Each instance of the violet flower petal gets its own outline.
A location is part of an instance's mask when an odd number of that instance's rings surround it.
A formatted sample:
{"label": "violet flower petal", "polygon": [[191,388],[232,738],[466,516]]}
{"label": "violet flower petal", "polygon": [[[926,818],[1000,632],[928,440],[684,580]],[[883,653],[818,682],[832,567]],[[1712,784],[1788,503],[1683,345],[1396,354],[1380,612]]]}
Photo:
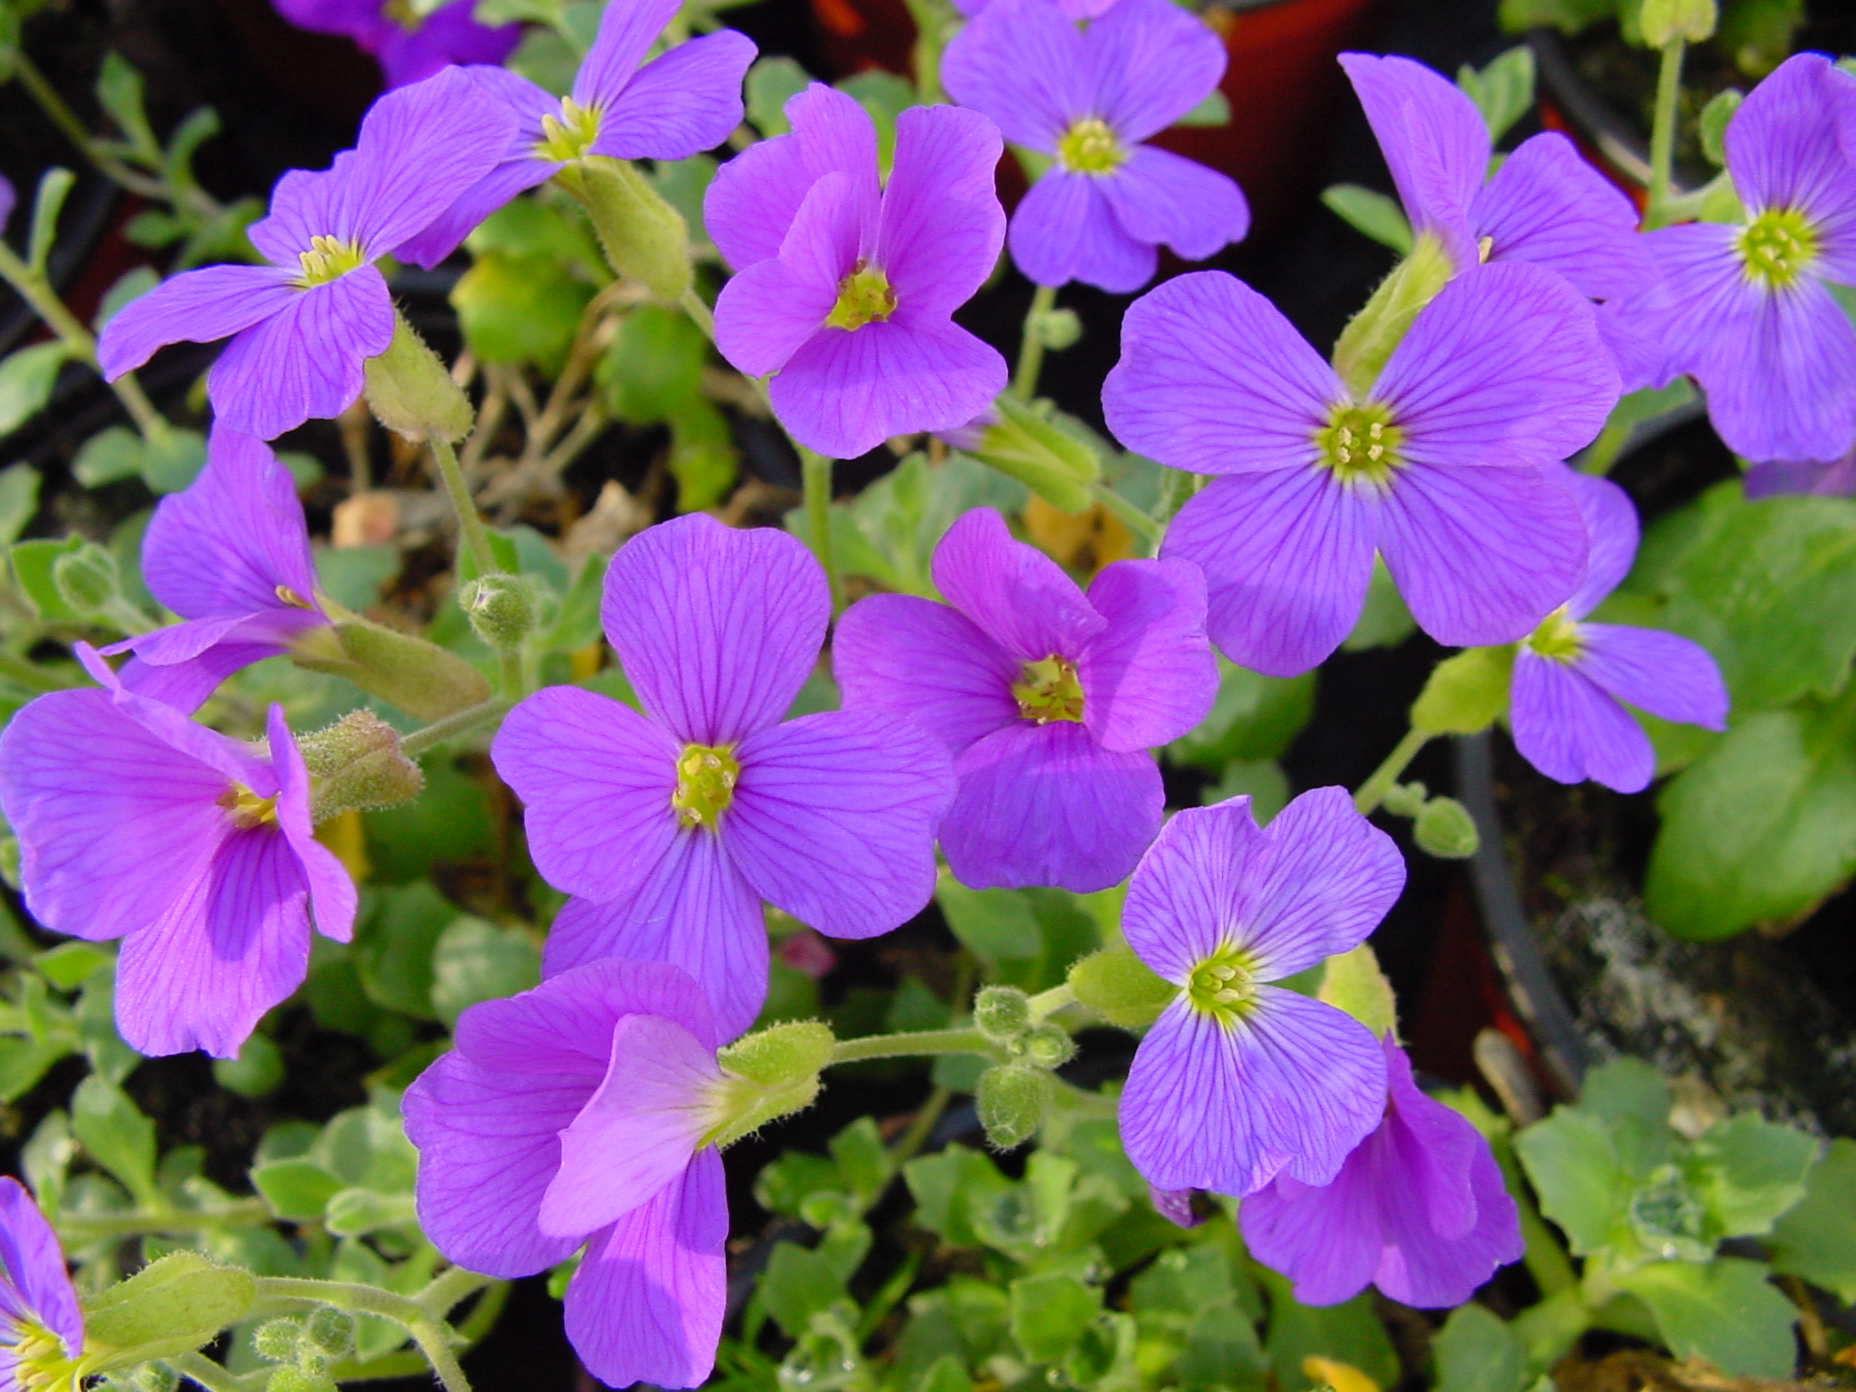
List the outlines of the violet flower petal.
{"label": "violet flower petal", "polygon": [[1638,546],[1640,530],[1635,508],[1622,488],[1609,480],[1561,465],[1548,471],[1573,496],[1588,535],[1588,555],[1585,576],[1566,604],[1570,618],[1581,620],[1617,587],[1630,570]]}
{"label": "violet flower petal", "polygon": [[1752,216],[1767,208],[1789,208],[1804,213],[1828,245],[1832,263],[1826,270],[1840,280],[1856,277],[1856,170],[1838,144],[1839,127],[1856,115],[1856,82],[1820,53],[1801,53],[1786,60],[1750,92],[1723,132],[1723,148],[1735,188]]}
{"label": "violet flower petal", "polygon": [[946,745],[950,755],[956,755],[984,736],[1019,719],[1019,711],[1009,687],[1021,677],[1022,665],[955,608],[913,596],[878,594],[857,601],[838,619],[832,642],[832,671],[842,694],[843,707],[916,722]]}
{"label": "violet flower petal", "polygon": [[1538,655],[1524,645],[1517,651],[1511,684],[1510,725],[1517,750],[1545,776],[1571,785],[1589,778],[1621,793],[1637,792],[1647,786],[1654,773],[1654,752],[1646,734],[1629,714],[1576,666]]}
{"label": "violet flower petal", "polygon": [[619,159],[681,160],[721,144],[743,120],[742,81],[758,50],[744,34],[727,29],[680,43],[642,67],[604,111],[591,153]]}
{"label": "violet flower petal", "polygon": [[812,337],[820,333],[837,300],[840,282],[856,261],[864,238],[864,210],[856,204],[850,176],[835,172],[820,176],[798,208],[777,256],[752,264],[730,278],[721,291],[716,304],[716,341],[719,351],[739,372],[760,377],[783,368]]}
{"label": "violet flower petal", "polygon": [[1486,260],[1530,262],[1563,276],[1579,294],[1591,299],[1621,298],[1636,293],[1656,278],[1656,271],[1637,230],[1638,216],[1630,201],[1581,155],[1565,136],[1550,131],[1525,140],[1476,194],[1468,210],[1473,235],[1491,240]]}
{"label": "violet flower petal", "polygon": [[1084,694],[1083,721],[1092,738],[1107,752],[1126,752],[1157,747],[1183,735],[1206,716],[1217,693],[1218,675],[1205,632],[1206,583],[1201,569],[1189,562],[1169,559],[1116,561],[1105,567],[1090,584],[1088,601],[1107,623],[1076,655],[1076,668]]}
{"label": "violet flower petal", "polygon": [[1012,261],[1032,283],[1055,288],[1075,279],[1119,295],[1136,291],[1152,279],[1158,260],[1154,245],[1137,240],[1124,229],[1109,199],[1102,179],[1053,167],[1035,182],[1012,214],[1008,235]]}
{"label": "violet flower petal", "polygon": [[545,183],[563,166],[526,155],[497,164],[421,231],[392,250],[391,255],[430,270],[449,257],[486,218],[522,192]]}
{"label": "violet flower petal", "polygon": [[1247,902],[1244,882],[1266,858],[1269,845],[1251,814],[1248,798],[1239,796],[1206,808],[1188,809],[1169,820],[1147,850],[1126,892],[1121,925],[1127,945],[1157,974],[1183,989],[1197,965],[1226,946]]}
{"label": "violet flower petal", "polygon": [[[1185,260],[1200,260],[1245,237],[1249,226],[1249,210],[1240,188],[1229,176],[1194,161],[1153,146],[1136,145],[1121,168],[1100,180],[1100,189],[1123,230],[1134,240],[1151,245],[1165,244]],[[1178,13],[1187,14],[1168,0],[1158,0]]]}
{"label": "violet flower petal", "polygon": [[995,192],[995,171],[1003,149],[999,130],[981,113],[945,106],[909,108],[897,117],[893,169],[885,186],[875,260],[885,270],[899,305],[906,304],[908,316],[922,320],[948,315],[973,296],[993,273],[1005,237],[1006,219]]}
{"label": "violet flower petal", "polygon": [[452,0],[430,13],[410,32],[395,23],[388,25],[385,38],[374,50],[389,90],[413,84],[432,76],[448,65],[497,65],[507,58],[522,37],[522,25],[514,23],[492,27],[477,23],[474,18],[475,0]]}
{"label": "violet flower petal", "polygon": [[1284,1175],[1245,1199],[1238,1216],[1246,1247],[1258,1262],[1290,1278],[1296,1303],[1317,1308],[1342,1303],[1363,1291],[1372,1281],[1384,1251],[1378,1172],[1358,1157],[1378,1140],[1377,1133],[1362,1142],[1330,1184],[1312,1187]]}
{"label": "violet flower petal", "polygon": [[1056,562],[1035,547],[1014,540],[1000,514],[991,508],[972,508],[948,528],[938,544],[931,563],[933,583],[950,604],[1017,662],[1028,663],[1059,655],[1073,661],[1088,644],[1104,632],[1108,624]]}
{"label": "violet flower petal", "polygon": [[998,125],[1006,141],[1049,155],[1055,154],[1057,139],[1092,105],[1091,56],[1084,37],[1072,19],[1049,0],[1001,0],[963,28],[948,44],[942,58],[941,77],[947,92],[962,105],[984,113]]}
{"label": "violet flower petal", "polygon": [[581,106],[607,105],[618,99],[635,76],[650,47],[679,10],[679,0],[619,0],[603,9],[596,38],[577,72],[571,92],[572,99]]}
{"label": "violet flower petal", "polygon": [[269,266],[215,265],[175,275],[123,307],[106,323],[98,344],[99,370],[110,382],[147,362],[159,348],[175,342],[210,342],[236,334],[285,309],[301,292],[293,286],[294,271]]}
{"label": "violet flower petal", "polygon": [[660,1016],[679,1025],[709,1048],[720,1044],[706,996],[699,985],[678,967],[660,962],[602,960],[553,975],[527,992],[470,1006],[461,1013],[454,1031],[455,1047],[467,1060],[491,1073],[574,1075],[584,1079],[589,1098],[609,1070],[612,1030],[621,1017],[638,1014]]}
{"label": "violet flower petal", "polygon": [[1086,28],[1083,37],[1091,63],[1095,99],[1092,110],[1071,107],[1069,117],[1091,114],[1103,119],[1126,145],[1142,141],[1174,124],[1217,86],[1227,63],[1224,43],[1197,14],[1165,0],[1117,0]]}
{"label": "violet flower petal", "polygon": [[0,1296],[13,1295],[25,1314],[60,1338],[67,1356],[75,1359],[83,1349],[84,1327],[78,1301],[57,1236],[30,1193],[16,1178],[0,1176],[0,1286],[12,1287]]}
{"label": "violet flower petal", "polygon": [[1577,665],[1579,670],[1604,692],[1660,718],[1725,731],[1729,697],[1714,659],[1699,645],[1676,634],[1653,629],[1584,623],[1578,629],[1582,650]]}

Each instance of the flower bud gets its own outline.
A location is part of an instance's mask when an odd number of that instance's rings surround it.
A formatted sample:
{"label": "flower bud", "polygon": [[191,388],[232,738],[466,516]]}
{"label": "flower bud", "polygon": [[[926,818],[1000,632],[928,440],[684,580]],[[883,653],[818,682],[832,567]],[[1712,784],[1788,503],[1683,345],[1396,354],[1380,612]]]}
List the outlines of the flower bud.
{"label": "flower bud", "polygon": [[1077,961],[1069,970],[1068,981],[1078,1001],[1102,1014],[1112,1023],[1126,1029],[1142,1028],[1154,1021],[1178,993],[1178,988],[1161,978],[1125,946],[1103,950]]}
{"label": "flower bud", "polygon": [[720,1149],[752,1133],[768,1122],[808,1107],[819,1092],[819,1073],[830,1058],[835,1040],[830,1028],[816,1021],[778,1023],[740,1039],[717,1055],[726,1077],[713,1102],[720,1120],[707,1140]]}
{"label": "flower bud", "polygon": [[1639,14],[1638,26],[1643,40],[1648,47],[1660,49],[1677,40],[1689,43],[1700,43],[1714,34],[1718,19],[1716,0],[1643,0]]}
{"label": "flower bud", "polygon": [[1350,951],[1328,958],[1317,998],[1356,1018],[1379,1038],[1395,1030],[1396,1006],[1391,986],[1378,965],[1375,953],[1369,944],[1362,943]]}
{"label": "flower bud", "polygon": [[976,1106],[990,1146],[1002,1151],[1013,1149],[1032,1137],[1040,1125],[1053,1090],[1051,1075],[1044,1070],[1020,1064],[994,1066],[981,1075],[977,1086]]}
{"label": "flower bud", "polygon": [[489,699],[490,687],[483,675],[463,659],[419,637],[389,629],[324,602],[334,621],[332,627],[311,629],[293,649],[292,658],[298,666],[343,677],[362,690],[381,697],[417,719],[437,720]]}
{"label": "flower bud", "polygon": [[260,1357],[273,1362],[295,1364],[303,1328],[296,1320],[286,1317],[267,1321],[256,1330],[253,1336],[253,1349]]}
{"label": "flower bud", "polygon": [[1344,328],[1334,350],[1333,367],[1355,397],[1363,397],[1419,313],[1457,272],[1469,268],[1453,266],[1448,252],[1435,236],[1420,233],[1410,255],[1387,276],[1366,304]]}
{"label": "flower bud", "polygon": [[118,566],[113,555],[95,543],[86,543],[72,551],[58,556],[52,564],[52,578],[60,599],[72,610],[80,614],[90,614],[102,609],[117,596],[119,580]]}
{"label": "flower bud", "polygon": [[353,711],[328,728],[296,737],[312,782],[312,817],[318,823],[347,810],[387,808],[415,798],[423,789],[423,774],[418,764],[400,752],[398,731],[370,711]]}
{"label": "flower bud", "polygon": [[243,1316],[255,1296],[255,1280],[249,1271],[219,1265],[199,1253],[182,1251],[158,1259],[131,1278],[88,1297],[82,1303],[86,1335],[86,1364],[97,1350],[94,1371],[125,1367],[201,1347]]}
{"label": "flower bud", "polygon": [[1045,1023],[1038,1026],[1021,1040],[1023,1058],[1031,1065],[1048,1070],[1060,1067],[1075,1056],[1077,1049],[1071,1035],[1058,1024]]}
{"label": "flower bud", "polygon": [[484,576],[466,583],[460,591],[459,602],[479,638],[498,652],[514,651],[519,648],[535,625],[535,599],[533,585],[522,576],[499,573]]}
{"label": "flower bud", "polygon": [[396,310],[394,336],[385,352],[364,362],[365,395],[374,416],[389,429],[411,440],[440,439],[453,442],[463,439],[472,429],[474,413],[467,397],[435,354]]}
{"label": "flower bud", "polygon": [[1428,801],[1414,823],[1414,838],[1419,848],[1436,857],[1458,859],[1472,857],[1478,848],[1479,839],[1476,827],[1466,808],[1454,798],[1440,797]]}
{"label": "flower bud", "polygon": [[657,192],[630,163],[599,156],[588,156],[562,169],[556,178],[586,207],[610,267],[618,274],[642,281],[658,298],[674,304],[692,284],[691,257],[687,227],[680,213]]}
{"label": "flower bud", "polygon": [[1515,652],[1513,646],[1470,648],[1436,665],[1412,708],[1410,718],[1414,728],[1429,734],[1475,734],[1489,727],[1507,705]]}
{"label": "flower bud", "polygon": [[1072,309],[1053,308],[1031,316],[1029,326],[1032,336],[1045,348],[1052,351],[1062,351],[1074,345],[1082,337],[1082,323],[1077,313]]}
{"label": "flower bud", "polygon": [[353,1350],[355,1342],[355,1320],[344,1312],[324,1306],[318,1308],[310,1314],[303,1326],[303,1338],[327,1358],[338,1359],[346,1356]]}
{"label": "flower bud", "polygon": [[297,1367],[287,1366],[273,1369],[266,1385],[266,1392],[337,1392],[337,1384],[322,1371],[311,1371]]}
{"label": "flower bud", "polygon": [[973,1019],[975,1026],[989,1041],[1001,1043],[1019,1038],[1031,1027],[1028,995],[1016,987],[995,985],[983,988],[975,998]]}
{"label": "flower bud", "polygon": [[1091,445],[1064,430],[1008,393],[995,400],[991,414],[996,417],[980,427],[977,441],[967,453],[1020,482],[1058,508],[1073,513],[1084,511],[1094,502],[1092,489],[1101,472],[1101,462]]}

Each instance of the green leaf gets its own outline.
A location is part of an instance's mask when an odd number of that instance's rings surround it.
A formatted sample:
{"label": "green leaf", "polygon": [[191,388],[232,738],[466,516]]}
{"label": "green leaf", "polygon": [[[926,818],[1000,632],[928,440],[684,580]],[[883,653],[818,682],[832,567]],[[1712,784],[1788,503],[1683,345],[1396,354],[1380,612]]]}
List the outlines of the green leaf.
{"label": "green leaf", "polygon": [[618,419],[638,426],[673,420],[701,401],[701,375],[709,357],[709,341],[698,326],[681,311],[645,304],[627,315],[595,367],[595,379],[602,390],[608,410]]}
{"label": "green leaf", "polygon": [[1845,1304],[1856,1303],[1856,1141],[1838,1137],[1830,1142],[1823,1156],[1807,1174],[1803,1199],[1776,1221],[1766,1243],[1775,1270],[1803,1278],[1836,1295]]}
{"label": "green leaf", "polygon": [[[831,1254],[782,1241],[774,1247],[766,1269],[756,1287],[756,1296],[789,1337],[797,1338],[806,1331],[812,1316],[829,1308],[832,1303],[844,1295],[846,1274]],[[869,1240],[868,1229],[856,1224],[863,1233],[865,1247]]]}
{"label": "green leaf", "polygon": [[1527,1385],[1527,1368],[1524,1347],[1509,1326],[1485,1307],[1471,1303],[1454,1310],[1434,1339],[1433,1349],[1437,1365],[1436,1392],[1521,1392]]}
{"label": "green leaf", "polygon": [[1475,103],[1489,132],[1491,142],[1499,142],[1507,132],[1533,105],[1535,90],[1535,62],[1532,47],[1523,44],[1504,52],[1479,71],[1467,65],[1459,67],[1456,84]]}
{"label": "green leaf", "polygon": [[540,955],[532,942],[519,930],[501,928],[481,918],[468,916],[456,919],[439,935],[433,957],[432,1008],[447,1025],[454,1025],[461,1010],[481,1001],[504,998],[537,985],[540,977]]}
{"label": "green leaf", "polygon": [[376,881],[403,883],[426,877],[436,863],[465,861],[487,853],[492,843],[491,811],[485,790],[458,768],[454,759],[430,758],[425,762],[426,789],[416,801],[390,810],[364,813],[368,854]]}
{"label": "green leaf", "polygon": [[364,990],[378,1005],[420,1018],[433,1018],[434,952],[442,932],[458,918],[457,910],[425,879],[408,886],[386,889],[373,899],[355,935],[355,961]]}
{"label": "green leaf", "polygon": [[123,426],[112,426],[93,436],[81,446],[73,462],[73,475],[85,488],[96,488],[128,478],[139,476],[143,470],[145,449],[142,439],[135,431]]}
{"label": "green leaf", "polygon": [[1766,1280],[1767,1269],[1762,1263],[1722,1257],[1710,1263],[1656,1262],[1617,1277],[1618,1284],[1648,1304],[1666,1344],[1677,1357],[1699,1356],[1732,1376],[1779,1378],[1790,1376],[1797,1360],[1793,1330],[1797,1309]]}
{"label": "green leaf", "polygon": [[320,1219],[329,1200],[346,1187],[342,1181],[313,1160],[299,1157],[256,1165],[250,1172],[251,1181],[258,1192],[278,1218],[294,1222],[308,1222]]}
{"label": "green leaf", "polygon": [[37,470],[28,464],[18,463],[0,471],[0,546],[11,545],[36,513],[41,480]]}
{"label": "green leaf", "polygon": [[1184,1387],[1226,1387],[1235,1392],[1264,1392],[1271,1366],[1251,1319],[1235,1304],[1209,1306],[1200,1311],[1186,1332],[1185,1342],[1174,1364],[1174,1373]]}
{"label": "green leaf", "polygon": [[1619,0],[1501,0],[1498,14],[1501,26],[1506,32],[1517,33],[1536,27],[1554,27],[1567,34],[1574,34],[1603,19],[1614,17],[1619,9]]}
{"label": "green leaf", "polygon": [[515,257],[493,251],[481,256],[452,289],[450,298],[459,315],[460,326],[469,347],[486,362],[515,365],[533,364],[546,374],[557,374],[564,364],[594,288],[556,260],[537,256]]}
{"label": "green leaf", "polygon": [[1602,1118],[1578,1109],[1560,1106],[1547,1118],[1521,1131],[1515,1138],[1514,1146],[1538,1195],[1541,1211],[1565,1232],[1573,1254],[1587,1255],[1611,1244],[1618,1234],[1633,1180],[1620,1161],[1610,1129]]}
{"label": "green leaf", "polygon": [[1797,709],[1759,713],[1747,719],[1664,788],[1657,799],[1662,822],[1646,875],[1645,906],[1650,916],[1668,931],[1691,940],[1725,937],[1760,922],[1786,922],[1802,915],[1856,870],[1856,687],[1830,703],[1808,701]]}
{"label": "green leaf", "polygon": [[69,354],[62,342],[48,342],[33,345],[10,354],[0,362],[0,437],[10,433],[41,410],[48,400],[60,368]]}
{"label": "green leaf", "polygon": [[1029,1361],[1051,1364],[1062,1359],[1075,1345],[1102,1306],[1102,1291],[1067,1274],[1051,1273],[1020,1278],[1010,1283],[1010,1332]]}
{"label": "green leaf", "polygon": [[1043,943],[1032,899],[1022,891],[1006,889],[973,890],[948,877],[938,882],[934,896],[956,937],[982,960],[990,963],[1005,958],[1029,958],[1037,955]]}
{"label": "green leaf", "polygon": [[158,433],[147,442],[142,469],[144,480],[152,491],[159,495],[183,491],[193,482],[205,465],[206,453],[205,437],[198,431],[168,428]]}
{"label": "green leaf", "polygon": [[1736,89],[1728,88],[1715,94],[1703,108],[1697,120],[1697,131],[1702,150],[1707,159],[1718,167],[1725,165],[1724,130],[1744,99],[1744,94]]}
{"label": "green leaf", "polygon": [[1746,1112],[1714,1126],[1694,1143],[1687,1167],[1689,1180],[1724,1238],[1769,1233],[1778,1218],[1796,1205],[1805,1193],[1805,1176],[1816,1158],[1818,1143],[1814,1137],[1790,1127],[1766,1122],[1756,1113]]}
{"label": "green leaf", "polygon": [[807,87],[812,79],[794,59],[783,57],[762,57],[752,65],[745,79],[745,107],[747,119],[758,128],[765,139],[788,133],[792,129],[784,113],[784,103]]}
{"label": "green leaf", "polygon": [[980,1246],[980,1239],[972,1224],[971,1214],[976,1205],[984,1206],[1008,1192],[1012,1186],[988,1157],[956,1143],[938,1153],[909,1161],[903,1168],[904,1177],[916,1204],[913,1220],[955,1246]]}
{"label": "green leaf", "polygon": [[156,1153],[154,1123],[140,1112],[120,1087],[94,1074],[81,1082],[71,1100],[71,1125],[76,1138],[99,1164],[120,1180],[141,1203],[153,1203],[159,1200],[154,1177]]}
{"label": "green leaf", "polygon": [[75,175],[68,169],[53,166],[41,176],[36,191],[29,234],[28,264],[35,271],[43,272],[56,239],[58,222],[66,199],[75,182]]}
{"label": "green leaf", "polygon": [[1314,671],[1290,679],[1269,677],[1236,665],[1219,655],[1219,684],[1212,708],[1196,728],[1166,748],[1168,759],[1217,773],[1233,761],[1261,761],[1277,759],[1305,725],[1313,709],[1316,681]]}
{"label": "green leaf", "polygon": [[1341,1304],[1322,1307],[1307,1307],[1295,1301],[1289,1281],[1261,1265],[1255,1271],[1269,1296],[1270,1316],[1265,1347],[1282,1392],[1298,1392],[1316,1385],[1303,1370],[1304,1360],[1313,1355],[1351,1365],[1385,1388],[1399,1381],[1398,1360],[1384,1328],[1374,1313],[1370,1292]]}
{"label": "green leaf", "polygon": [[1641,1059],[1626,1056],[1609,1060],[1591,1069],[1583,1080],[1578,1108],[1608,1121],[1634,1119],[1646,1127],[1661,1130],[1666,1127],[1673,1103],[1670,1087],[1657,1069]]}
{"label": "green leaf", "polygon": [[80,940],[71,940],[38,955],[32,960],[35,969],[61,991],[74,989],[94,972],[116,960],[113,955],[95,944]]}
{"label": "green leaf", "polygon": [[1356,184],[1344,183],[1330,186],[1322,192],[1321,199],[1325,206],[1358,232],[1403,256],[1411,253],[1414,243],[1412,230],[1402,207],[1394,198]]}
{"label": "green leaf", "polygon": [[1175,121],[1175,126],[1186,127],[1217,127],[1226,125],[1232,120],[1232,110],[1228,99],[1220,88],[1214,88],[1193,107]]}
{"label": "green leaf", "polygon": [[139,72],[115,50],[105,54],[96,85],[96,92],[100,103],[129,140],[137,155],[152,165],[160,162],[161,150],[144,111],[143,80]]}
{"label": "green leaf", "polygon": [[1200,805],[1208,806],[1240,796],[1251,798],[1251,813],[1260,824],[1266,824],[1288,804],[1291,792],[1287,777],[1280,764],[1273,760],[1250,761],[1238,760],[1227,765],[1219,781],[1200,790]]}

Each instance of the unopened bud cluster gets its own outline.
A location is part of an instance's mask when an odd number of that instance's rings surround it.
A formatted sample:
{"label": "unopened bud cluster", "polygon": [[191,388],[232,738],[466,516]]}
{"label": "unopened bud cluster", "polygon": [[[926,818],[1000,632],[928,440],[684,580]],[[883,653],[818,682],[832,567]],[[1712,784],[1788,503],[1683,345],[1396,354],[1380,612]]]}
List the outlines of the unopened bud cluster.
{"label": "unopened bud cluster", "polygon": [[522,576],[499,573],[484,576],[466,583],[460,590],[459,601],[474,631],[487,645],[500,652],[514,651],[520,647],[534,627],[536,615],[535,594],[532,584]]}
{"label": "unopened bud cluster", "polygon": [[1414,782],[1395,786],[1386,793],[1383,805],[1389,812],[1412,819],[1414,839],[1421,850],[1437,858],[1458,859],[1472,857],[1480,845],[1477,829],[1467,809],[1456,799],[1443,796],[1430,797],[1424,783]]}
{"label": "unopened bud cluster", "polygon": [[1008,1056],[1009,1061],[990,1068],[980,1077],[976,1091],[976,1108],[990,1144],[1000,1150],[1012,1149],[1034,1136],[1056,1088],[1051,1073],[1075,1056],[1076,1047],[1068,1032],[1056,1024],[1038,1021],[1026,993],[1016,987],[996,985],[983,988],[974,1001],[974,1023],[979,1032]]}
{"label": "unopened bud cluster", "polygon": [[298,745],[313,781],[312,817],[319,822],[346,810],[389,808],[416,797],[423,788],[423,773],[417,764],[400,752],[398,731],[370,711],[354,711],[323,730],[298,737]]}

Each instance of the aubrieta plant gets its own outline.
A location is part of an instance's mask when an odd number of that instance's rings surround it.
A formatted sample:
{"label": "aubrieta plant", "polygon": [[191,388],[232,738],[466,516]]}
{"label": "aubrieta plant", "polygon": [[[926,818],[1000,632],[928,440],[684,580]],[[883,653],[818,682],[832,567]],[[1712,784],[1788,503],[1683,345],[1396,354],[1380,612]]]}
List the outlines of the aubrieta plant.
{"label": "aubrieta plant", "polygon": [[[1231,177],[1149,143],[1176,122],[1217,120],[1220,30],[1165,0],[920,0],[916,73],[823,84],[720,23],[713,2],[279,4],[278,8],[379,56],[390,86],[326,170],[285,173],[262,210],[211,200],[190,171],[211,114],[158,141],[127,63],[112,55],[99,91],[120,136],[92,136],[7,35],[9,67],[100,170],[146,200],[143,244],[176,251],[112,289],[92,331],[60,299],[48,267],[70,174],[48,172],[0,269],[51,333],[0,361],[0,433],[46,411],[65,365],[127,416],[83,443],[56,497],[29,461],[0,470],[0,809],[6,820],[0,1079],[24,1179],[0,1178],[0,1392],[303,1392],[427,1372],[454,1392],[517,1280],[545,1275],[583,1368],[606,1386],[840,1392],[1545,1389],[1562,1362],[1608,1338],[1657,1386],[1732,1387],[1856,1364],[1856,1141],[1823,1140],[1615,1058],[1544,1118],[1504,1087],[1507,1116],[1417,1073],[1372,937],[1407,890],[1407,856],[1469,857],[1479,836],[1463,805],[1400,779],[1429,740],[1505,727],[1547,779],[1637,794],[1664,774],[1648,911],[1695,939],[1796,919],[1856,872],[1856,686],[1856,299],[1856,76],[1825,54],[1797,53],[1702,123],[1723,172],[1704,190],[1673,187],[1674,96],[1661,100],[1642,215],[1562,134],[1496,149],[1532,98],[1524,51],[1452,80],[1401,56],[1341,54],[1398,196],[1331,190],[1330,203],[1400,257],[1325,355],[1259,292],[1201,261],[1246,237],[1250,206]],[[1315,670],[1338,651],[1401,642],[1415,627],[1443,646],[1401,738],[1361,786],[1290,789],[1276,759],[1308,718]],[[1749,471],[1649,525],[1607,473],[1629,436],[1696,399]],[[195,1053],[268,1124],[254,1144],[159,1146],[143,1059]],[[1085,327],[1056,300],[1072,281],[1131,296],[1099,401],[1112,441],[1038,394],[1046,362]],[[567,473],[618,426],[662,431],[648,482],[581,499]],[[1662,52],[1667,83],[1716,22],[1712,0],[1643,0],[1631,31]],[[1034,286],[1015,366],[960,318],[1011,264]],[[833,1069],[880,1100],[813,1149],[781,1148]],[[798,489],[738,477],[749,446],[796,468]],[[437,270],[463,342],[412,304]],[[1008,152],[1028,187],[1007,219],[996,176]],[[101,519],[143,485],[159,501],[107,532]],[[861,458],[866,488],[838,497],[833,461]]]}

